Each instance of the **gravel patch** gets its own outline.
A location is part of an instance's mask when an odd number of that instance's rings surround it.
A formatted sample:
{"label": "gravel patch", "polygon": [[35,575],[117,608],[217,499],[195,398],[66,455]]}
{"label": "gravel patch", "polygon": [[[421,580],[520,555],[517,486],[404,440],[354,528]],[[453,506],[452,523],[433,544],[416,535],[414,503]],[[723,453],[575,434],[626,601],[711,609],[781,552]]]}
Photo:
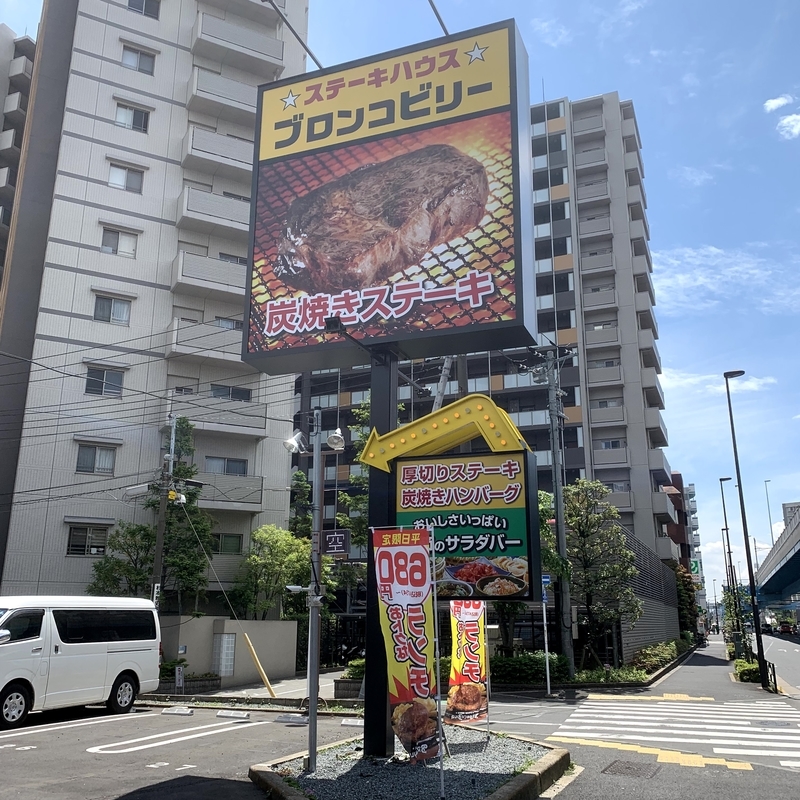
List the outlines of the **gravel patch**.
{"label": "gravel patch", "polygon": [[[277,774],[296,780],[304,792],[320,800],[343,800],[353,798],[368,798],[372,800],[435,800],[440,797],[439,759],[412,766],[408,763],[407,755],[399,741],[395,738],[395,757],[390,759],[364,759],[361,741],[319,751],[317,758],[317,769],[314,774],[304,773],[302,760],[287,761],[275,766]],[[486,731],[448,725],[445,730],[451,755],[444,758],[445,796],[460,800],[480,800],[545,755],[548,750],[533,743],[492,733],[488,740]]]}

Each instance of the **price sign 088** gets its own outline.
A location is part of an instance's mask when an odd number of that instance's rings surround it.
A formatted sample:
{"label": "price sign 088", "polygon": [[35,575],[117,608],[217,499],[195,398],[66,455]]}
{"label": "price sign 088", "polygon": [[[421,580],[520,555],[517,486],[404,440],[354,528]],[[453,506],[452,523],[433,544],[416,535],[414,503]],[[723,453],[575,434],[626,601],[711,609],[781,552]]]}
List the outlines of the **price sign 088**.
{"label": "price sign 088", "polygon": [[379,596],[383,602],[404,607],[421,604],[431,592],[431,573],[429,553],[429,533],[425,530],[413,530],[409,531],[374,531],[375,559]]}

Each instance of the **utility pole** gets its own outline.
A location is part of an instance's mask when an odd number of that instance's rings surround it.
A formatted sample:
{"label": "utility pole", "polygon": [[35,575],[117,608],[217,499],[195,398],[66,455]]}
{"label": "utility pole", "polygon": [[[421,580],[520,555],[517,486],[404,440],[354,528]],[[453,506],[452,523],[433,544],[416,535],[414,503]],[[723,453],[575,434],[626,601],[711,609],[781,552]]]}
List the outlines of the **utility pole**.
{"label": "utility pole", "polygon": [[169,453],[165,460],[166,466],[162,464],[160,487],[160,495],[157,525],[153,570],[151,581],[152,587],[152,600],[158,608],[159,604],[163,577],[163,556],[166,527],[166,512],[169,493],[171,486],[174,466],[176,426],[176,418],[171,412],[169,416],[170,432],[170,440]]}
{"label": "utility pole", "polygon": [[[556,522],[556,534],[557,552],[563,559],[567,557],[566,531],[565,527],[559,425],[561,417],[559,391],[556,367],[556,358],[552,349],[546,352],[546,363],[548,387],[548,400],[552,464],[554,505],[554,515]],[[574,677],[574,659],[572,633],[572,621],[570,587],[568,578],[561,576],[559,580],[559,594],[558,615],[562,652],[568,661],[570,678]]]}
{"label": "utility pole", "polygon": [[432,410],[436,411],[442,408],[446,390],[446,386],[448,382],[453,361],[453,356],[447,356],[444,360],[440,377],[437,388]]}

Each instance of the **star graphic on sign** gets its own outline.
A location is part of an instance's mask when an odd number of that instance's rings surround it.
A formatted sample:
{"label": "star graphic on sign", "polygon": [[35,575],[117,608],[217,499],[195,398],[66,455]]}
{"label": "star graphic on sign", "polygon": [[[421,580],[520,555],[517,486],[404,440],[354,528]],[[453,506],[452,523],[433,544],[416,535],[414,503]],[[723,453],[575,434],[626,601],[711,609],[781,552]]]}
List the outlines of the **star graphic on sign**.
{"label": "star graphic on sign", "polygon": [[291,106],[297,108],[296,102],[300,95],[294,95],[291,89],[285,98],[281,98],[282,102],[284,102],[284,110]]}
{"label": "star graphic on sign", "polygon": [[488,46],[481,48],[476,41],[472,50],[465,53],[470,59],[469,64],[472,64],[475,60],[485,61],[483,54],[488,48]]}

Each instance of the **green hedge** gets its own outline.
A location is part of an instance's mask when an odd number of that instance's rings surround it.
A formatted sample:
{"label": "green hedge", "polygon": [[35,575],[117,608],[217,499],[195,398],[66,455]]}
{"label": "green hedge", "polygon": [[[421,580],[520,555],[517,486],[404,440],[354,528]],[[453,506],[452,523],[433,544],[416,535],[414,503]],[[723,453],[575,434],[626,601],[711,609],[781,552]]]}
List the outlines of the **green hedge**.
{"label": "green hedge", "polygon": [[735,671],[738,679],[742,682],[747,682],[760,683],[760,677],[759,666],[757,662],[748,662],[742,658],[735,661]]}
{"label": "green hedge", "polygon": [[620,668],[612,668],[608,670],[604,668],[598,668],[591,670],[583,670],[575,673],[575,682],[582,683],[612,683],[635,682],[642,682],[646,681],[648,677],[648,673],[641,669],[635,667],[628,666]]}
{"label": "green hedge", "polygon": [[355,659],[348,662],[342,676],[343,679],[363,680],[365,672],[365,658],[358,658],[360,659]]}
{"label": "green hedge", "polygon": [[728,643],[726,646],[728,660],[734,660],[735,656],[736,649],[734,644]]}
{"label": "green hedge", "polygon": [[691,649],[691,644],[684,639],[676,639],[643,648],[636,653],[631,661],[631,666],[647,673],[652,673],[674,661],[677,657]]}

